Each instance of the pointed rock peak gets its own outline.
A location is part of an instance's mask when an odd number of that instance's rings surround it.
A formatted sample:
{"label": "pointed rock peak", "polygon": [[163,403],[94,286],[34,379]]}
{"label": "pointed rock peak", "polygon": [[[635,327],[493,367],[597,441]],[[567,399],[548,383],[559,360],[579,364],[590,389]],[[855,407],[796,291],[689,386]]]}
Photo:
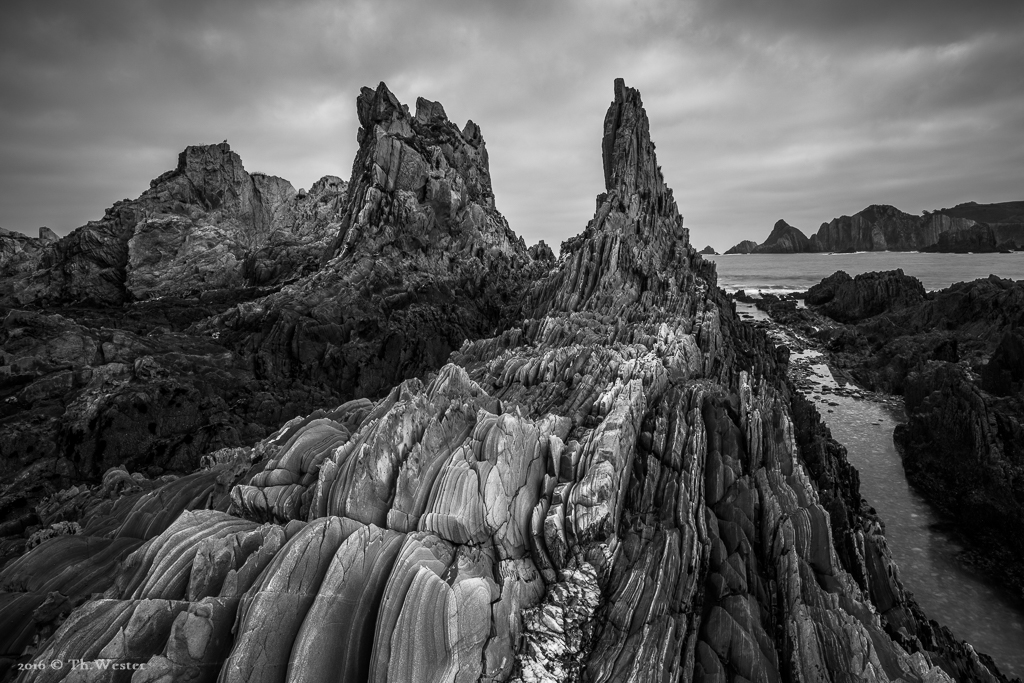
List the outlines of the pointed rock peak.
{"label": "pointed rock peak", "polygon": [[441,103],[428,100],[422,97],[418,97],[416,103],[416,113],[415,117],[418,123],[425,125],[437,121],[447,121],[447,115]]}
{"label": "pointed rock peak", "polygon": [[806,236],[797,228],[789,224],[785,220],[781,219],[774,224],[773,229],[767,241],[768,242],[782,238],[788,234],[799,235],[800,238],[806,239]]}
{"label": "pointed rock peak", "polygon": [[397,98],[388,88],[384,82],[380,82],[376,91],[364,86],[357,100],[357,113],[360,123],[364,130],[371,131],[378,125],[387,133],[395,134],[405,137],[409,137],[413,134],[409,124],[411,118],[407,107],[401,104]]}
{"label": "pointed rock peak", "polygon": [[668,192],[656,159],[655,147],[650,138],[649,121],[638,90],[626,86],[622,78],[615,80],[614,89],[615,97],[605,117],[602,147],[606,190],[610,192],[616,192],[623,197],[646,192],[653,196]]}

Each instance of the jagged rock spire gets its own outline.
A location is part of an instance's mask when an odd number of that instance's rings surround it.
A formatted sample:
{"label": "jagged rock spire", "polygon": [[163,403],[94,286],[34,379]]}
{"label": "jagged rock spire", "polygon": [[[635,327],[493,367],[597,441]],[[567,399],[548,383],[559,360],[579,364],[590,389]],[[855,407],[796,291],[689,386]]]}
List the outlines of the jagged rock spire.
{"label": "jagged rock spire", "polygon": [[605,117],[602,145],[606,192],[598,196],[596,214],[583,233],[562,244],[562,267],[535,292],[537,314],[542,315],[551,310],[590,310],[619,311],[649,292],[647,299],[652,302],[664,295],[675,297],[685,279],[695,277],[714,278],[713,266],[698,260],[700,273],[693,273],[694,253],[671,191],[664,181],[650,136],[649,122],[638,91],[625,85],[623,79],[615,79],[615,96]]}
{"label": "jagged rock spire", "polygon": [[678,214],[671,190],[666,185],[656,158],[655,146],[650,137],[649,122],[639,91],[626,85],[620,77],[614,84],[615,97],[605,117],[602,147],[606,190],[617,194],[624,199],[636,194],[654,203],[655,214],[670,216]]}
{"label": "jagged rock spire", "polygon": [[495,247],[509,258],[525,255],[525,245],[512,232],[494,204],[486,147],[478,125],[469,120],[462,131],[449,120],[442,105],[419,97],[413,116],[382,81],[375,90],[364,86],[356,103],[361,128],[357,137],[360,146],[353,167],[349,200],[337,238],[323,259],[356,253],[379,253],[390,245],[402,248],[410,239],[427,249],[439,248],[449,254],[451,248],[441,243],[453,237],[459,249],[472,253]]}

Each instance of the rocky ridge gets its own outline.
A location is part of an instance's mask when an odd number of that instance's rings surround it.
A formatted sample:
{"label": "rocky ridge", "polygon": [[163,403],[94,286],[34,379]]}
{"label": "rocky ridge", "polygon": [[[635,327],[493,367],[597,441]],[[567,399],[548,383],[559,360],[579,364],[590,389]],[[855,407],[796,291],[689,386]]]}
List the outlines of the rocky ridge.
{"label": "rocky ridge", "polygon": [[471,121],[461,130],[447,119],[442,105],[420,98],[412,115],[382,83],[376,90],[364,88],[357,101],[360,124],[359,147],[338,228],[319,271],[264,298],[243,303],[193,327],[193,333],[217,337],[262,376],[276,381],[328,386],[344,397],[380,396],[402,380],[439,367],[465,339],[489,335],[517,315],[526,283],[552,266],[554,255],[546,245],[537,244],[531,253],[495,207],[485,144],[479,127]]}
{"label": "rocky ridge", "polygon": [[[14,537],[0,548],[13,553],[24,546],[23,532],[41,523],[34,509],[39,497],[84,479],[93,481],[112,465],[138,467],[152,476],[194,471],[205,452],[254,443],[283,421],[331,402],[359,396],[378,398],[404,379],[438,367],[465,339],[492,333],[533,272],[547,272],[555,257],[543,243],[528,251],[494,208],[484,143],[475,123],[461,131],[448,122],[439,104],[422,101],[415,121],[384,86],[364,92],[359,101],[366,126],[350,194],[348,184],[330,175],[298,194],[285,181],[243,171],[240,159],[224,145],[186,149],[176,170],[157,178],[139,200],[119,203],[108,215],[136,218],[127,246],[114,239],[97,242],[93,223],[65,239],[71,244],[92,243],[88,258],[96,261],[106,250],[124,247],[128,254],[122,291],[111,300],[152,296],[120,305],[44,305],[46,297],[20,310],[8,310],[0,331],[0,415],[0,469],[15,481],[0,489],[0,529]],[[3,284],[28,296],[22,277],[38,283],[56,281],[69,271],[80,286],[108,292],[95,271],[79,268],[78,255],[44,268],[44,260],[56,256],[35,242],[28,246],[46,257]],[[268,239],[239,261],[219,245],[206,244],[210,230],[245,236],[243,216],[263,215]],[[183,293],[182,287],[202,286],[204,271],[217,288]],[[192,330],[193,323],[223,313]],[[333,257],[336,246],[348,252]]]}
{"label": "rocky ridge", "polygon": [[725,253],[793,253],[816,252],[897,251],[974,252],[978,253],[1002,251],[1024,248],[1024,219],[1012,211],[1019,211],[1019,202],[1009,202],[1004,204],[980,205],[971,203],[914,216],[889,205],[872,205],[851,216],[841,216],[821,225],[818,231],[809,237],[783,220],[777,222],[767,240],[760,244],[745,239]]}
{"label": "rocky ridge", "polygon": [[0,306],[50,306],[77,303],[112,305],[162,297],[185,297],[205,291],[272,285],[310,273],[319,261],[345,200],[346,184],[338,178],[324,177],[309,192],[297,193],[289,182],[277,177],[246,172],[240,159],[226,143],[188,147],[179,155],[177,167],[155,179],[139,198],[115,203],[99,221],[93,221],[58,240],[51,239],[22,258],[16,272],[9,271],[4,260],[4,278],[0,287]]}
{"label": "rocky ridge", "polygon": [[[147,663],[131,680],[321,680],[329,674],[360,680],[921,680],[1001,680],[987,660],[927,620],[901,585],[879,526],[859,497],[857,475],[814,411],[785,382],[788,353],[739,320],[715,281],[714,266],[697,256],[658,165],[639,93],[618,80],[602,143],[606,186],[592,222],[530,281],[507,326],[461,344],[433,374],[400,382],[380,400],[356,399],[294,419],[253,447],[212,452],[199,472],[167,482],[110,469],[101,484],[62,491],[39,508],[49,526],[27,554],[0,570],[3,622],[21,625],[9,632],[6,652],[30,652],[37,661],[111,658]],[[477,195],[450,193],[444,217],[416,175],[417,140],[445,134],[460,171],[478,162],[425,100],[411,118],[383,86],[360,95],[361,146],[350,188],[350,209],[323,271],[259,304],[271,308],[313,296],[313,283],[347,282],[340,266],[361,261],[364,250],[417,266],[424,246],[402,228],[427,225],[439,242],[500,265],[521,257],[509,230],[487,208],[486,184],[477,177]],[[24,680],[65,680],[69,671],[25,671]],[[225,326],[230,315],[202,323],[202,331]],[[464,276],[451,261],[432,271]],[[438,187],[458,178],[439,167]]]}

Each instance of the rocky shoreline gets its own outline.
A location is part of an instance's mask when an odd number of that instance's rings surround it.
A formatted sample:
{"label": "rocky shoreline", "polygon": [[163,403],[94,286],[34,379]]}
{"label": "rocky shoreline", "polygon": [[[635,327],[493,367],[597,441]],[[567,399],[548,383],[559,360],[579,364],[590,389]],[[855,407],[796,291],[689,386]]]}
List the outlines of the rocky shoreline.
{"label": "rocky shoreline", "polygon": [[[549,248],[526,248],[495,209],[480,127],[454,127],[439,104],[420,99],[413,114],[382,85],[359,94],[360,149],[320,261],[273,277],[274,291],[242,290],[237,300],[200,292],[190,301],[148,297],[157,281],[134,275],[133,238],[180,229],[188,236],[214,225],[277,225],[259,197],[289,196],[286,185],[246,176],[225,150],[186,153],[177,171],[153,182],[191,192],[190,157],[223,192],[195,191],[188,225],[170,217],[175,204],[141,216],[131,203],[19,263],[5,299],[3,463],[9,476],[0,497],[5,555],[0,571],[0,650],[23,681],[78,680],[79,673],[32,663],[111,660],[145,665],[110,680],[312,681],[331,676],[374,681],[766,681],[799,680],[1006,681],[991,661],[926,617],[903,586],[878,518],[860,497],[858,472],[788,376],[790,351],[741,319],[717,284],[714,264],[698,256],[657,162],[640,94],[617,79],[602,138],[605,190],[585,231],[564,243],[557,262]],[[140,327],[142,298],[163,302],[159,327]],[[107,297],[83,308],[83,291]]]}
{"label": "rocky shoreline", "polygon": [[1024,283],[992,277],[926,294],[916,279],[896,271],[865,274],[852,279],[841,271],[823,281],[805,294],[806,307],[798,308],[794,302],[767,297],[759,303],[776,321],[815,339],[836,369],[869,390],[903,399],[909,420],[894,433],[909,481],[950,521],[967,549],[962,559],[1019,597],[1024,597],[1023,548],[1019,545],[1024,526],[1023,452],[1024,403],[1021,392],[1024,369],[1020,326],[1024,319]]}

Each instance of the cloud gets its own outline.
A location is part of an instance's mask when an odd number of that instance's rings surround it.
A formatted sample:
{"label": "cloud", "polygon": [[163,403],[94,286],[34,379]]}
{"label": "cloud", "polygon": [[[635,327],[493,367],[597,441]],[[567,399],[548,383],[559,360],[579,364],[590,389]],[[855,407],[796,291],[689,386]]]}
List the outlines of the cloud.
{"label": "cloud", "polygon": [[554,245],[583,229],[594,209],[594,195],[603,190],[599,139],[613,79],[620,76],[642,92],[661,164],[699,247],[708,241],[721,250],[744,238],[763,239],[780,216],[809,232],[838,213],[852,213],[871,203],[890,202],[910,211],[962,202],[1016,199],[1024,177],[1020,148],[1024,99],[1021,4],[985,2],[785,2],[600,0],[596,2],[492,1],[206,2],[121,1],[32,3],[13,1],[0,28],[0,226],[29,231],[45,223],[63,233],[98,216],[115,200],[139,194],[189,144],[229,140],[248,168],[287,177],[299,188],[327,173],[348,177],[355,151],[355,99],[360,87],[385,80],[402,101],[413,104],[417,95],[441,102],[457,124],[471,118],[481,125],[489,150],[497,205],[529,243],[542,238]]}

